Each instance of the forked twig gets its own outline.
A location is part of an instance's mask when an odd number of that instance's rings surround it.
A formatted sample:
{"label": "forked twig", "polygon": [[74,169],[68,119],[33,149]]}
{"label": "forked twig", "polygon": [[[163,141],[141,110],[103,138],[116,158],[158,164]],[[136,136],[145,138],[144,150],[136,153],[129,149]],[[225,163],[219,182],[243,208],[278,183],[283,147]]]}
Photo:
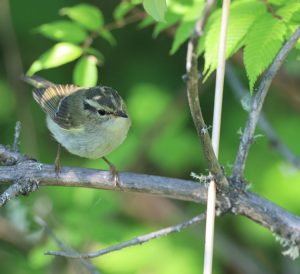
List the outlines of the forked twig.
{"label": "forked twig", "polygon": [[[258,122],[258,125],[264,133],[269,140],[272,146],[277,150],[279,154],[295,167],[295,168],[300,169],[300,158],[291,151],[274,130],[263,112],[261,112]],[[232,91],[240,101],[247,97],[250,96],[249,92],[238,78],[234,72],[231,64],[227,64],[226,72],[226,76],[228,83],[231,87]]]}
{"label": "forked twig", "polygon": [[255,130],[260,114],[263,104],[273,79],[277,73],[285,59],[287,55],[294,46],[300,36],[300,26],[292,35],[280,50],[276,56],[272,63],[264,75],[261,81],[257,92],[254,97],[252,102],[248,120],[246,124],[245,129],[242,136],[232,172],[232,177],[238,180],[242,178],[244,171],[247,158],[250,146],[253,142],[254,134]]}

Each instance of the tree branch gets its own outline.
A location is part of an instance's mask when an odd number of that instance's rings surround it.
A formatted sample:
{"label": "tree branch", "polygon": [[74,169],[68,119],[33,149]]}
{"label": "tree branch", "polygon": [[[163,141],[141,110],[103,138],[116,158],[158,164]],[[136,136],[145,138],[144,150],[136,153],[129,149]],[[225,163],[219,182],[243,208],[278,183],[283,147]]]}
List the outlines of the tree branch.
{"label": "tree branch", "polygon": [[[291,214],[282,208],[255,194],[245,190],[245,186],[243,181],[235,181],[233,178],[229,179],[229,187],[226,191],[217,194],[217,210],[219,214],[231,213],[243,215],[269,229],[284,240],[292,250],[298,250],[300,243],[300,218]],[[16,182],[22,186],[24,182],[34,182],[33,186],[50,186],[81,187],[120,191],[120,188],[116,187],[109,171],[101,171],[92,169],[69,167],[63,167],[59,177],[56,176],[53,165],[47,165],[29,160],[18,161],[24,158],[20,153],[14,152],[0,145],[0,158],[5,158],[3,155],[10,157],[13,153],[16,164],[12,166],[0,166],[0,185],[7,183],[13,184]],[[211,176],[203,176],[200,183],[185,180],[148,175],[129,173],[120,173],[120,184],[123,191],[142,193],[205,204],[207,200],[207,182],[211,181]],[[29,194],[26,191],[18,194]]]}
{"label": "tree branch", "polygon": [[211,11],[213,7],[215,0],[208,0],[200,18],[196,23],[193,34],[188,43],[186,60],[187,82],[187,93],[190,110],[193,120],[195,126],[202,145],[202,149],[205,157],[207,161],[209,170],[215,177],[218,184],[222,185],[226,185],[228,184],[214,152],[208,130],[203,117],[200,105],[198,93],[199,86],[198,85],[199,81],[198,62],[197,52],[198,42],[203,33],[204,26]]}
{"label": "tree branch", "polygon": [[[300,169],[300,158],[291,151],[283,142],[274,130],[270,124],[270,123],[263,112],[261,112],[258,122],[258,125],[262,130],[269,140],[272,146],[277,150],[279,154],[294,166],[295,168]],[[246,96],[250,96],[248,91],[243,85],[234,72],[232,65],[227,64],[226,72],[226,76],[233,92],[239,100],[243,100]]]}
{"label": "tree branch", "polygon": [[232,176],[238,180],[242,178],[244,172],[246,161],[248,154],[250,146],[253,142],[254,134],[256,126],[263,104],[272,81],[282,64],[290,50],[293,48],[300,36],[300,26],[293,34],[280,50],[262,79],[257,92],[253,99],[249,116],[244,132],[242,136],[238,151],[232,172]]}
{"label": "tree branch", "polygon": [[195,224],[199,223],[205,219],[205,215],[206,214],[202,213],[183,223],[173,226],[172,226],[140,236],[113,246],[94,252],[88,253],[79,253],[59,251],[49,251],[44,254],[47,255],[62,256],[70,258],[78,258],[83,259],[99,257],[100,256],[132,246],[139,245],[149,241],[155,239],[168,235],[175,232],[179,232]]}
{"label": "tree branch", "polygon": [[[31,161],[25,161],[13,166],[4,166],[0,167],[0,185],[7,182],[11,183],[33,181],[39,186],[56,186],[81,187],[120,191],[119,187],[115,185],[112,177],[110,171],[102,171],[93,169],[79,168],[63,167],[58,178],[55,173],[53,165],[47,165]],[[120,172],[120,185],[122,191],[138,192],[167,197],[175,199],[202,203],[206,201],[206,188],[205,184],[196,183],[191,181],[148,175]],[[2,196],[7,196],[7,201],[17,195],[11,195],[11,190],[3,193]],[[19,194],[27,194],[24,190]]]}

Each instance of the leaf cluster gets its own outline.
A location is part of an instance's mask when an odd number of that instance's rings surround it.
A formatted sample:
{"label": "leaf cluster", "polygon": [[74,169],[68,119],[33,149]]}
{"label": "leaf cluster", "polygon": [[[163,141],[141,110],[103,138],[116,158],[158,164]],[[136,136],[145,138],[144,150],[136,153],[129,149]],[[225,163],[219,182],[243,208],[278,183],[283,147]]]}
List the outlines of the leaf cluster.
{"label": "leaf cluster", "polygon": [[[227,38],[226,58],[229,58],[239,50],[243,48],[243,58],[249,82],[250,91],[253,91],[254,85],[258,78],[270,64],[282,45],[291,34],[300,25],[300,3],[296,0],[281,1],[281,0],[260,1],[256,0],[237,0],[232,2],[230,9],[230,15]],[[196,22],[204,8],[205,0],[193,0],[189,1],[177,0],[170,0],[165,15],[164,21],[155,23],[153,34],[155,38],[160,33],[166,29],[175,28],[175,33],[170,53],[173,54],[188,40],[192,33]],[[203,34],[199,42],[198,55],[203,54],[205,59],[204,72],[203,71],[205,81],[217,67],[219,44],[219,37],[221,22],[221,7],[217,4],[214,11],[211,15],[206,26]],[[300,48],[300,41],[295,48]]]}
{"label": "leaf cluster", "polygon": [[91,46],[94,38],[98,36],[108,41],[111,45],[115,45],[115,38],[104,27],[105,22],[102,12],[98,7],[88,4],[79,4],[74,6],[62,8],[59,13],[62,16],[67,17],[67,19],[46,23],[36,28],[34,32],[38,33],[47,38],[58,42],[46,51],[35,61],[31,65],[27,73],[28,75],[32,75],[41,70],[57,67],[76,60],[76,63],[73,72],[73,80],[75,84],[82,86],[96,86],[98,79],[98,65],[104,63],[104,58],[102,53]]}

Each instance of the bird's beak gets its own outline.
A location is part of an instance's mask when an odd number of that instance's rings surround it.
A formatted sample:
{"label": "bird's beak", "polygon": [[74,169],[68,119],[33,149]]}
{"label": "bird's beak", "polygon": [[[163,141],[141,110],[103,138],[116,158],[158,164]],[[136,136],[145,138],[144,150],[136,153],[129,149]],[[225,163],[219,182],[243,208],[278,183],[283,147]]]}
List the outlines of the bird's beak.
{"label": "bird's beak", "polygon": [[115,114],[119,117],[128,118],[128,116],[125,112],[121,111],[119,111]]}

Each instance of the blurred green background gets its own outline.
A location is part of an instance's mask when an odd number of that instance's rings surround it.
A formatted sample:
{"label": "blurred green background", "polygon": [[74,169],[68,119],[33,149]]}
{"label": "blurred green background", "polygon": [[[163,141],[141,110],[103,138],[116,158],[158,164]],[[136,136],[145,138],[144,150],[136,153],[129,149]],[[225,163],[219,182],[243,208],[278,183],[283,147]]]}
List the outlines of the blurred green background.
{"label": "blurred green background", "polygon": [[[118,170],[190,179],[190,171],[206,174],[206,167],[191,119],[185,93],[185,84],[182,78],[185,72],[185,46],[174,55],[169,55],[172,37],[164,32],[156,40],[152,39],[152,27],[139,29],[136,24],[132,24],[112,32],[118,43],[112,48],[105,40],[97,39],[94,46],[104,54],[106,61],[99,71],[99,83],[114,87],[126,101],[133,121],[132,127],[124,144],[107,157],[117,166]],[[93,251],[163,227],[181,222],[205,210],[204,206],[187,202],[181,202],[132,193],[119,193],[97,190],[77,188],[50,187],[43,188],[27,197],[21,197],[9,202],[0,212],[0,251],[1,273],[88,273],[84,267],[76,261],[44,256],[43,251],[60,249],[35,221],[36,215],[45,220],[56,235],[66,244],[79,251]],[[0,144],[12,144],[15,122],[22,121],[21,151],[45,163],[53,163],[56,153],[56,144],[46,128],[45,115],[34,101],[29,87],[20,82],[19,75],[25,72],[37,57],[52,46],[53,42],[32,31],[36,26],[59,19],[58,10],[81,2],[68,0],[36,1],[1,0],[0,5]],[[229,215],[217,220],[214,264],[214,274],[232,273],[299,273],[300,260],[293,261],[281,255],[282,248],[268,230],[242,217]],[[104,256],[91,261],[101,273],[116,274],[136,273],[141,274],[198,273],[202,270],[204,225],[202,224],[170,236]],[[271,146],[266,137],[261,136],[251,148],[245,176],[251,183],[251,189],[298,216],[300,211],[299,195],[300,172],[284,160]],[[270,90],[264,109],[274,128],[289,147],[300,156],[299,138],[300,134],[300,68],[296,53],[292,52]],[[225,82],[225,89],[220,150],[220,160],[228,173],[233,163],[239,140],[238,130],[244,127],[246,114]],[[211,125],[214,83],[214,74],[203,86],[200,91],[201,103],[207,124]],[[61,67],[42,71],[40,75],[56,83],[71,83],[74,63],[70,63]],[[108,169],[102,160],[94,161],[76,157],[63,150],[61,165]],[[112,13],[119,1],[103,1],[84,1],[96,5],[102,10],[106,22],[112,22]],[[239,52],[232,59],[240,80],[248,86]]]}

